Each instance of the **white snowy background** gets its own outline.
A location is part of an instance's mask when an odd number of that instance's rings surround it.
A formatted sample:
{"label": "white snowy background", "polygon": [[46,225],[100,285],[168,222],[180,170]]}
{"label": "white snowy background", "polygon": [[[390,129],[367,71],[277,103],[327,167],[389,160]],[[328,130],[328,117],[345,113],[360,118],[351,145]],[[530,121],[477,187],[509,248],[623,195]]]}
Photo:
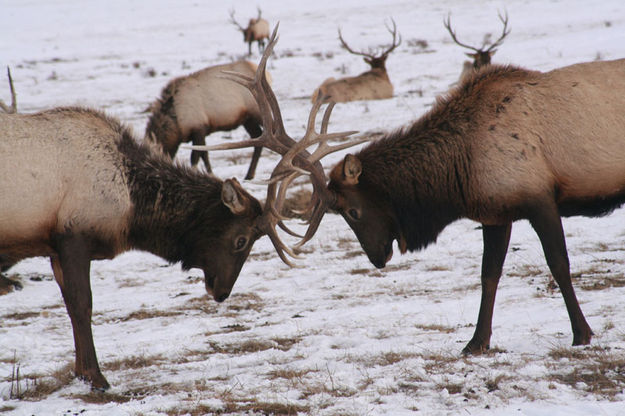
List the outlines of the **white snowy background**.
{"label": "white snowy background", "polygon": [[[24,289],[0,297],[0,415],[200,415],[204,414],[419,415],[624,415],[625,407],[625,210],[600,219],[571,218],[564,221],[574,283],[582,309],[595,333],[591,346],[571,348],[572,334],[563,299],[551,281],[537,237],[525,221],[516,222],[495,308],[491,354],[464,358],[459,353],[474,331],[480,296],[481,233],[477,224],[463,219],[446,228],[437,243],[420,252],[395,256],[383,271],[372,267],[343,219],[329,213],[295,269],[288,268],[280,261],[267,237],[257,241],[228,301],[218,305],[206,295],[200,270],[185,272],[148,253],[132,252],[92,264],[93,330],[100,365],[113,388],[104,394],[90,392],[89,385],[71,378],[74,354],[71,326],[47,259],[28,259],[7,273],[23,282]],[[4,67],[11,66],[20,112],[27,113],[58,106],[76,105],[100,108],[131,126],[140,140],[148,118],[144,111],[171,78],[246,56],[241,34],[228,21],[231,7],[242,24],[260,7],[272,26],[280,21],[279,41],[268,66],[289,134],[301,137],[310,107],[309,95],[326,77],[358,74],[368,69],[363,60],[339,48],[337,27],[353,48],[362,49],[387,44],[391,38],[385,26],[394,18],[403,41],[386,62],[396,95],[388,100],[338,104],[333,113],[331,131],[387,132],[420,117],[458,78],[465,56],[442,25],[448,13],[461,41],[478,45],[488,32],[496,39],[502,29],[496,13],[507,11],[511,32],[492,60],[544,71],[578,62],[625,57],[625,3],[621,0],[418,1],[320,0],[309,2],[270,0],[233,2],[192,0],[168,1],[0,0],[0,98],[10,102]],[[215,173],[222,178],[245,176],[251,149],[210,154]],[[278,158],[265,149],[256,175],[267,177]],[[210,135],[208,143],[246,138],[244,129]],[[262,201],[265,192],[262,185],[243,183]],[[343,156],[337,153],[324,162],[327,169]],[[182,150],[177,158],[188,164],[188,151]],[[256,47],[250,60],[259,61]]]}

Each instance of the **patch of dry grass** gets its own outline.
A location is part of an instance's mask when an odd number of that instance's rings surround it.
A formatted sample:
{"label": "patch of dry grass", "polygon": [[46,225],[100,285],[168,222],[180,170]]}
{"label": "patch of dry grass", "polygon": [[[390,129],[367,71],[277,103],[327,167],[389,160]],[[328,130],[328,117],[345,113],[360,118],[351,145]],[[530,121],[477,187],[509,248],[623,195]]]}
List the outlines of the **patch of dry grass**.
{"label": "patch of dry grass", "polygon": [[271,349],[277,349],[281,351],[288,351],[301,340],[298,336],[293,338],[273,338],[268,340],[266,339],[250,339],[240,342],[226,344],[222,344],[215,342],[209,342],[210,345],[214,352],[219,353],[235,355],[260,352]]}
{"label": "patch of dry grass", "polygon": [[24,375],[15,382],[22,384],[22,389],[19,395],[18,399],[31,400],[35,401],[44,399],[51,394],[70,384],[75,378],[73,363],[68,363],[50,374],[45,376],[37,374]]}
{"label": "patch of dry grass", "polygon": [[226,414],[250,414],[273,415],[286,415],[309,414],[311,409],[310,406],[291,403],[270,402],[253,399],[245,401],[228,400],[224,402],[223,407],[217,407],[203,404],[183,405],[163,411],[169,416],[189,415],[192,416],[217,415]]}
{"label": "patch of dry grass", "polygon": [[140,369],[158,365],[164,362],[169,362],[169,358],[162,355],[154,355],[150,356],[140,355],[131,355],[133,356],[126,357],[103,363],[102,368],[105,371],[117,371],[131,369]]}
{"label": "patch of dry grass", "polygon": [[457,331],[457,328],[438,324],[416,324],[415,327],[422,330],[427,331],[434,331],[444,333],[452,333]]}
{"label": "patch of dry grass", "polygon": [[581,349],[577,348],[558,348],[551,351],[549,356],[557,360],[548,364],[550,371],[549,380],[555,383],[563,384],[575,389],[609,400],[617,400],[617,397],[625,391],[625,352],[618,350],[610,350],[595,346]]}

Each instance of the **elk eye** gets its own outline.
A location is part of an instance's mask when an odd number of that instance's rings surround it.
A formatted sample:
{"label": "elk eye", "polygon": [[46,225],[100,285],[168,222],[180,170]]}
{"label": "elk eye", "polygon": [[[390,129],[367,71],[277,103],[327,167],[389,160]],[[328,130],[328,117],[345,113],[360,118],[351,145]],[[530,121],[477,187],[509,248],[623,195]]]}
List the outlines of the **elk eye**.
{"label": "elk eye", "polygon": [[247,238],[242,236],[240,237],[238,237],[235,244],[235,250],[237,250],[237,251],[242,249],[246,246],[247,242]]}
{"label": "elk eye", "polygon": [[357,221],[358,220],[360,219],[360,214],[358,210],[352,208],[348,210],[348,216]]}

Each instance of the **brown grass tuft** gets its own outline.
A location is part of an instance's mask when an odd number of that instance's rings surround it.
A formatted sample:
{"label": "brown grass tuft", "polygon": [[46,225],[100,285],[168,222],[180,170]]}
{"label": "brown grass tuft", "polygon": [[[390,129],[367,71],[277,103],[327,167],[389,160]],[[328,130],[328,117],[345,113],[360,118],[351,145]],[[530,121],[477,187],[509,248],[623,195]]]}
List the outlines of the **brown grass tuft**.
{"label": "brown grass tuft", "polygon": [[549,379],[554,382],[564,384],[574,389],[593,394],[608,400],[616,400],[625,390],[625,355],[620,351],[612,351],[595,346],[582,349],[574,348],[560,348],[552,350],[549,355],[558,361],[548,364],[551,371]]}

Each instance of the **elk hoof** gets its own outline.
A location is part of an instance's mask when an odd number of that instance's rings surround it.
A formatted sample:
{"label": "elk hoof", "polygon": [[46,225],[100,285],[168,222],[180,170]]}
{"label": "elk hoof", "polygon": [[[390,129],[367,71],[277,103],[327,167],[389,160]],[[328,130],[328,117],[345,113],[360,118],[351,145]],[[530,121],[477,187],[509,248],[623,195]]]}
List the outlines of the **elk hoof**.
{"label": "elk hoof", "polygon": [[98,392],[102,393],[109,389],[111,385],[107,381],[102,374],[97,374],[96,376],[92,377],[84,375],[78,375],[77,377],[82,380],[90,384],[92,392]]}
{"label": "elk hoof", "polygon": [[465,347],[462,351],[462,355],[464,356],[473,355],[480,355],[484,353],[489,350],[490,346],[487,344],[483,345],[477,342],[473,342],[473,340],[472,339]]}
{"label": "elk hoof", "polygon": [[1,274],[0,275],[0,295],[3,295],[15,290],[22,290],[23,288],[22,284],[18,281],[10,279]]}

